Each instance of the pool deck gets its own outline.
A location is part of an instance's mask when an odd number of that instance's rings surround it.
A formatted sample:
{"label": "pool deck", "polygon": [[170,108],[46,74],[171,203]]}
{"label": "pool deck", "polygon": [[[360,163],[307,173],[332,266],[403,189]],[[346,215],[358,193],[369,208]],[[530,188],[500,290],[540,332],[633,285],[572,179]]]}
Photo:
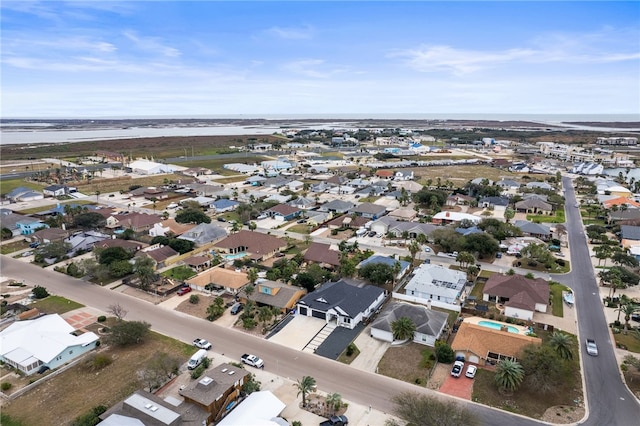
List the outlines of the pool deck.
{"label": "pool deck", "polygon": [[514,328],[518,330],[519,334],[525,335],[530,330],[526,327],[517,325],[490,319],[475,316],[473,317],[469,317],[464,319],[465,323],[473,324],[477,324],[482,321],[492,322]]}

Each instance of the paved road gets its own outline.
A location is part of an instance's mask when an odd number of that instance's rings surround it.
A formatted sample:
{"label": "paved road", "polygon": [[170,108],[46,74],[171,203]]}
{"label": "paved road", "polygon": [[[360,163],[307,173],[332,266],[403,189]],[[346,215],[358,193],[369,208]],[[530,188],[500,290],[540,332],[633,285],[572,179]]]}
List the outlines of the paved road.
{"label": "paved road", "polygon": [[[593,425],[619,425],[623,426],[640,424],[640,405],[637,400],[629,391],[621,379],[603,309],[586,239],[584,233],[578,208],[572,207],[577,203],[571,179],[564,177],[563,181],[566,201],[566,223],[571,251],[572,272],[557,279],[572,288],[575,296],[579,330],[579,338],[586,388],[586,394],[589,411],[589,417],[584,424]],[[592,357],[586,354],[583,341],[588,337],[593,338],[598,342],[599,357]]]}
{"label": "paved road", "polygon": [[[179,312],[162,308],[134,297],[100,287],[28,264],[3,255],[0,259],[0,265],[3,275],[23,280],[28,283],[45,285],[50,292],[105,311],[109,304],[118,303],[128,310],[127,320],[143,320],[152,324],[152,330],[190,343],[195,335],[213,342],[213,352],[223,353],[227,356],[239,359],[240,355],[248,351],[258,354],[265,360],[265,369],[274,374],[296,380],[306,374],[316,378],[319,388],[329,392],[338,392],[347,400],[385,412],[390,413],[393,407],[389,397],[404,391],[422,392],[444,398],[441,394],[397,380],[353,368],[338,362],[311,354],[303,353],[269,341],[215,325],[205,320],[196,318]],[[532,420],[465,401],[482,420],[483,424],[496,426],[535,425],[539,423]]]}

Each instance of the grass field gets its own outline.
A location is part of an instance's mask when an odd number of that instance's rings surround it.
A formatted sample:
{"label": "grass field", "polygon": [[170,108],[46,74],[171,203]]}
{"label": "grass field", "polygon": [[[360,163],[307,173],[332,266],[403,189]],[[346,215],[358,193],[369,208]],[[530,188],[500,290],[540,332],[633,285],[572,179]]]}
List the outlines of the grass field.
{"label": "grass field", "polygon": [[429,349],[422,345],[413,342],[405,345],[390,347],[380,361],[378,365],[378,373],[393,378],[422,386],[426,386],[430,375],[431,366],[426,365],[430,368],[425,368],[423,361],[423,352]]}
{"label": "grass field", "polygon": [[[55,208],[58,204],[52,204],[48,205],[20,210],[15,211],[18,213],[28,215]],[[69,204],[87,205],[91,205],[96,204],[93,200],[81,199],[79,200],[74,200]]]}
{"label": "grass field", "polygon": [[[636,353],[640,353],[640,339],[634,336],[630,331],[628,334],[618,333],[613,335],[617,346],[618,345],[623,345],[628,351]],[[624,325],[624,321],[620,321],[623,323]]]}
{"label": "grass field", "polygon": [[216,174],[229,176],[230,175],[237,175],[238,172],[223,168],[224,164],[235,162],[248,164],[257,163],[268,160],[268,158],[263,156],[256,156],[253,155],[234,159],[222,159],[200,160],[185,161],[180,163],[181,166],[190,167],[201,167],[210,169]]}
{"label": "grass field", "polygon": [[568,291],[569,288],[559,283],[550,283],[550,289],[552,301],[552,315],[559,317],[563,317],[563,308],[564,308],[562,296],[562,291]]}
{"label": "grass field", "polygon": [[162,272],[161,275],[165,277],[172,278],[178,280],[185,280],[191,278],[197,274],[189,267],[185,265],[180,265],[169,270]]}
{"label": "grass field", "polygon": [[21,241],[15,241],[10,243],[4,244],[0,247],[0,254],[8,254],[21,250],[25,249],[29,247],[29,242],[28,242],[24,240],[19,240]]}
{"label": "grass field", "polygon": [[42,191],[43,186],[36,183],[26,181],[22,179],[8,179],[6,180],[0,180],[0,194],[7,194],[15,189],[20,187],[24,187],[32,189]]}
{"label": "grass field", "polygon": [[565,223],[565,215],[564,210],[557,210],[555,215],[527,215],[526,218],[528,221],[538,223]]}
{"label": "grass field", "polygon": [[[84,305],[78,303],[64,298],[59,296],[55,296],[51,295],[44,299],[38,300],[29,306],[36,308],[40,311],[49,314],[62,314],[69,311],[83,307]],[[44,287],[46,288],[46,284]]]}
{"label": "grass field", "polygon": [[74,184],[77,187],[78,191],[87,195],[93,195],[98,191],[102,194],[121,191],[128,191],[130,186],[135,185],[139,185],[143,187],[148,186],[157,186],[164,185],[167,181],[183,179],[184,176],[169,174],[164,175],[157,175],[138,178],[134,179],[130,178],[120,179],[101,179],[94,182]]}
{"label": "grass field", "polygon": [[2,408],[3,415],[7,415],[26,426],[35,425],[68,425],[77,417],[100,405],[109,407],[144,386],[139,374],[154,354],[163,352],[184,362],[196,350],[191,346],[152,332],[144,343],[125,347],[113,347],[101,346],[100,353],[111,357],[114,362],[98,371],[91,371],[81,362],[58,375],[42,383],[33,390],[10,402]]}
{"label": "grass field", "polygon": [[[453,170],[451,166],[419,167],[411,169],[414,171],[415,180],[424,185],[428,179],[432,179],[432,185],[436,183],[439,177],[443,183],[448,179],[458,187],[464,186],[468,181],[479,177],[486,178],[493,181],[498,181],[503,178],[514,178],[518,180],[517,175],[507,170],[500,169],[484,165],[461,165],[454,168]],[[455,169],[455,173],[451,172]]]}

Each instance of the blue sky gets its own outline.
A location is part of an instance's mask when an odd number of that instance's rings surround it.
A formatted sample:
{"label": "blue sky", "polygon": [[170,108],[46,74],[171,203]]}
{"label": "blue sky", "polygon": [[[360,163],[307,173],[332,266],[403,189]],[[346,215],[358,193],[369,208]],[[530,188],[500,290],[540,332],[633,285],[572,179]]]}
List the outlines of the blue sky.
{"label": "blue sky", "polygon": [[640,2],[323,2],[119,1],[76,1],[72,2],[5,0],[1,1],[1,109],[3,117],[202,116],[210,115],[309,114],[529,113],[544,114],[640,114]]}

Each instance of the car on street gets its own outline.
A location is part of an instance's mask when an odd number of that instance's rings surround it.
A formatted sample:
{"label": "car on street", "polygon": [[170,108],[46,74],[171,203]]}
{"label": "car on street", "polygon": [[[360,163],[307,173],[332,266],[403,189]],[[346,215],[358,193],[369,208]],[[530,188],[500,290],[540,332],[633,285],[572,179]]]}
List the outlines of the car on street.
{"label": "car on street", "polygon": [[212,346],[211,343],[204,339],[198,338],[197,338],[193,341],[193,345],[198,348],[207,350],[211,349]]}
{"label": "car on street", "polygon": [[181,296],[188,293],[192,291],[191,287],[189,286],[182,286],[177,292],[178,295]]}
{"label": "car on street", "polygon": [[587,353],[592,356],[598,356],[598,349],[595,340],[587,338],[585,342],[586,348]]}
{"label": "car on street", "polygon": [[336,415],[332,416],[327,420],[320,423],[318,424],[321,426],[344,426],[348,424],[348,419],[346,416],[342,415],[339,416]]}
{"label": "car on street", "polygon": [[263,360],[255,355],[251,354],[243,354],[241,357],[241,362],[248,365],[258,368],[264,368],[264,364]]}
{"label": "car on street", "polygon": [[477,367],[474,365],[470,364],[470,366],[469,364],[465,373],[465,376],[469,378],[474,378],[477,370]]}
{"label": "car on street", "polygon": [[452,368],[451,373],[452,376],[456,377],[460,377],[464,368],[464,362],[462,361],[455,361]]}

